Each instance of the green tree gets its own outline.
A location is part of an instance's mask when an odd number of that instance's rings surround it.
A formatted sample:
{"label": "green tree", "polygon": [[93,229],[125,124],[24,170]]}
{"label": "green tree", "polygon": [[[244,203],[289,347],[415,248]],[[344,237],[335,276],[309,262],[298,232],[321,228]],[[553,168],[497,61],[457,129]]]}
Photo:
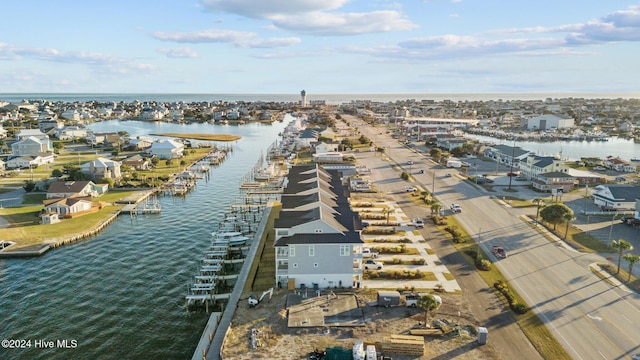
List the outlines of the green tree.
{"label": "green tree", "polygon": [[151,162],[155,167],[159,162],[159,161],[158,157],[154,156],[153,158],[152,156]]}
{"label": "green tree", "polygon": [[438,160],[442,157],[442,153],[443,153],[441,149],[433,147],[429,152],[434,161],[440,161]]}
{"label": "green tree", "polygon": [[23,187],[26,192],[30,192],[35,190],[36,186],[35,182],[30,180],[25,180],[24,183]]}
{"label": "green tree", "polygon": [[432,215],[433,213],[437,214],[441,211],[442,207],[442,205],[438,202],[436,202],[431,205],[431,211]]}
{"label": "green tree", "polygon": [[545,207],[540,211],[540,215],[544,221],[554,225],[554,230],[556,230],[557,225],[565,221],[564,215],[569,213],[573,214],[573,211],[568,207],[562,203],[556,203]]}
{"label": "green tree", "polygon": [[537,227],[540,209],[543,203],[543,200],[540,198],[536,198],[531,201],[536,205],[536,214],[535,221]]}
{"label": "green tree", "polygon": [[566,223],[566,227],[564,237],[565,241],[568,235],[569,226],[572,220],[576,219],[572,211],[571,213],[567,213],[563,215],[563,219]]}
{"label": "green tree", "polygon": [[618,250],[618,259],[617,270],[616,274],[620,272],[621,261],[623,257],[623,253],[628,250],[630,251],[634,249],[633,248],[632,244],[625,240],[621,239],[617,240],[613,240],[611,243],[611,247]]}
{"label": "green tree", "polygon": [[54,169],[52,172],[51,176],[55,178],[59,178],[63,176],[64,174],[64,172],[62,170],[58,169]]}
{"label": "green tree", "polygon": [[626,254],[625,253],[624,258],[628,263],[628,278],[627,282],[631,281],[632,270],[635,263],[640,262],[640,256],[635,254]]}
{"label": "green tree", "polygon": [[435,313],[440,306],[441,303],[431,294],[427,294],[419,298],[416,305],[419,308],[425,311],[425,325],[429,324],[428,323],[428,319],[429,313]]}
{"label": "green tree", "polygon": [[627,280],[627,282],[631,281],[631,273],[633,270],[633,265],[635,265],[635,263],[640,262],[640,256],[635,254],[626,254],[625,253],[624,258],[629,264],[629,277]]}

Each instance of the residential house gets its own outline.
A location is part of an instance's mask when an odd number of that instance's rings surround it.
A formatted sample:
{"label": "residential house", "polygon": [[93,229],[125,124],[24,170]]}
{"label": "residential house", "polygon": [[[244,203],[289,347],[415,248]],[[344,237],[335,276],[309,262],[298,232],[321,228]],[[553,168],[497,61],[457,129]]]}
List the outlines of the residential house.
{"label": "residential house", "polygon": [[55,136],[60,140],[72,140],[84,138],[87,136],[87,130],[78,126],[68,126],[61,128],[56,131]]}
{"label": "residential house", "polygon": [[151,147],[146,150],[147,154],[154,155],[161,159],[168,159],[179,158],[183,156],[184,152],[184,144],[177,142],[173,140],[160,140],[153,143]]}
{"label": "residential house", "polygon": [[338,152],[340,143],[338,142],[322,142],[318,143],[314,146],[316,154],[334,152]]}
{"label": "residential house", "polygon": [[628,173],[635,172],[637,168],[636,164],[630,162],[625,160],[618,157],[608,156],[603,163],[606,168],[612,169],[619,172],[626,172]]}
{"label": "residential house", "polygon": [[43,153],[53,152],[53,148],[51,143],[48,139],[46,140],[42,140],[32,136],[30,136],[11,144],[12,152],[12,156],[28,156]]}
{"label": "residential house", "polygon": [[603,184],[595,187],[596,192],[591,196],[594,201],[594,204],[598,206],[603,210],[612,211],[635,211],[637,199],[640,199],[640,187],[632,185],[616,184]]}
{"label": "residential house", "polygon": [[40,119],[38,122],[38,127],[40,131],[41,132],[45,134],[49,132],[50,132],[53,128],[54,132],[60,129],[64,126],[64,122],[60,120],[53,118],[43,118],[45,119]]}
{"label": "residential house", "polygon": [[144,136],[138,136],[132,139],[129,139],[129,145],[126,147],[133,150],[143,150],[148,148],[151,147],[154,141],[152,138]]}
{"label": "residential house", "polygon": [[282,207],[279,218],[275,221],[276,281],[279,285],[291,288],[310,288],[359,287],[362,279],[362,252],[363,242],[360,236],[362,225],[358,215],[351,210],[348,199],[348,192],[342,184],[340,174],[336,171],[328,171],[315,166],[295,166],[290,169],[287,185],[281,198]]}
{"label": "residential house", "polygon": [[81,118],[80,113],[75,109],[67,109],[60,115],[61,117],[62,118],[73,121],[79,121]]}
{"label": "residential house", "polygon": [[538,175],[532,179],[532,187],[540,191],[547,192],[551,192],[560,190],[563,192],[569,192],[574,188],[575,184],[575,178],[567,173],[558,171],[557,171],[543,173]]}
{"label": "residential house", "polygon": [[150,170],[153,166],[149,158],[143,157],[138,154],[136,154],[125,159],[121,161],[121,165],[125,165],[138,171]]}
{"label": "residential house", "polygon": [[80,166],[80,171],[85,174],[89,175],[91,179],[95,181],[103,178],[118,179],[122,176],[120,166],[121,168],[121,162],[102,157],[100,157],[92,161],[85,163]]}
{"label": "residential house", "polygon": [[105,189],[102,187],[98,188],[92,181],[57,181],[50,184],[46,196],[47,199],[60,198],[65,198],[74,196],[79,197],[86,197],[88,196],[95,197],[99,196],[99,189]]}
{"label": "residential house", "polygon": [[57,213],[59,217],[70,217],[71,215],[79,213],[85,211],[91,210],[92,206],[92,202],[89,198],[83,197],[79,197],[71,196],[73,197],[59,198],[52,198],[44,201],[45,212],[52,213]]}
{"label": "residential house", "polygon": [[40,140],[49,140],[49,136],[45,134],[39,129],[21,129],[15,136],[17,140],[22,140],[31,137],[33,137]]}
{"label": "residential house", "polygon": [[312,142],[316,142],[318,139],[318,133],[316,130],[312,129],[303,129],[295,140],[295,142],[296,148],[300,149],[305,148],[309,148]]}
{"label": "residential house", "polygon": [[7,161],[6,168],[11,169],[37,168],[38,166],[50,163],[53,163],[55,159],[53,154],[45,153],[40,153],[39,155],[23,156],[14,157]]}
{"label": "residential house", "polygon": [[1,124],[0,126],[0,139],[5,139],[7,136],[8,131],[6,129],[5,130]]}

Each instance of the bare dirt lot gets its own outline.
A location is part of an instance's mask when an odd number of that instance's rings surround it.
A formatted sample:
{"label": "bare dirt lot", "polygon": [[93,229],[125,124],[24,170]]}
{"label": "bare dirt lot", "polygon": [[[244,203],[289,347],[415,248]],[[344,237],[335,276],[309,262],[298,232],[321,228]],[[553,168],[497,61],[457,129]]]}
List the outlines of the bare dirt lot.
{"label": "bare dirt lot", "polygon": [[[391,335],[408,335],[411,328],[424,327],[425,315],[422,310],[403,306],[385,308],[375,306],[376,291],[363,289],[355,292],[364,320],[360,326],[325,326],[288,328],[286,304],[287,290],[278,290],[270,301],[266,300],[251,309],[247,303],[240,304],[226,338],[222,352],[224,359],[306,359],[309,352],[339,346],[351,350],[356,340],[374,344]],[[397,359],[500,359],[499,355],[489,342],[485,345],[479,345],[477,341],[477,324],[462,295],[439,294],[444,302],[435,315],[429,317],[429,323],[436,319],[449,323],[446,334],[435,336],[425,336],[425,353],[421,356],[398,355],[378,350],[379,354]],[[337,293],[337,297],[344,296],[354,296],[353,292]],[[251,332],[255,334],[253,342]]]}

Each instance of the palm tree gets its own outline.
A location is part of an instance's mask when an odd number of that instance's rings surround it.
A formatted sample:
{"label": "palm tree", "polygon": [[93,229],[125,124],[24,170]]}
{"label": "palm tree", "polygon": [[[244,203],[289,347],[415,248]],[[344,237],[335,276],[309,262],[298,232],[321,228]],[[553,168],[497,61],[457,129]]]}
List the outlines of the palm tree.
{"label": "palm tree", "polygon": [[640,262],[640,257],[639,255],[631,254],[624,254],[624,259],[629,263],[628,268],[628,278],[627,282],[631,281],[632,270],[635,263]]}
{"label": "palm tree", "polygon": [[540,198],[536,198],[531,201],[535,204],[536,204],[537,210],[535,219],[536,227],[538,224],[538,218],[540,210],[541,205],[543,202],[544,201]]}
{"label": "palm tree", "polygon": [[618,239],[620,240],[613,240],[611,243],[611,247],[618,250],[618,266],[616,274],[618,274],[620,270],[621,261],[623,256],[624,251],[629,250],[633,250],[633,247],[631,243],[622,239]]}
{"label": "palm tree", "polygon": [[382,211],[385,216],[386,222],[387,225],[389,223],[389,219],[391,211],[392,210],[388,207],[384,207]]}
{"label": "palm tree", "polygon": [[431,205],[431,210],[432,214],[435,213],[439,213],[442,208],[441,204],[437,202]]}
{"label": "palm tree", "polygon": [[428,323],[428,316],[430,312],[435,312],[440,306],[441,302],[436,299],[432,294],[428,294],[419,298],[416,305],[419,308],[425,311],[425,325],[429,324]]}
{"label": "palm tree", "polygon": [[572,222],[575,218],[575,217],[573,213],[566,213],[563,215],[563,219],[564,219],[566,223],[566,227],[565,232],[564,239],[565,241],[568,235],[568,231],[571,220]]}

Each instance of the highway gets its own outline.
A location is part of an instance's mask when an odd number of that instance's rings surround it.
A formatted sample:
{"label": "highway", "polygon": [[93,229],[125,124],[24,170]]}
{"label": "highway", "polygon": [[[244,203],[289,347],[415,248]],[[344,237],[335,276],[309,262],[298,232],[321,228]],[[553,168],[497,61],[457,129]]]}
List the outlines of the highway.
{"label": "highway", "polygon": [[[446,173],[455,172],[435,164],[424,156],[404,146],[378,128],[374,128],[353,117],[349,117],[348,121],[355,122],[360,132],[372,140],[379,147],[384,147],[386,153],[394,162],[408,170],[407,161],[412,159],[411,172],[417,184],[430,191],[435,188],[435,195],[449,215],[449,206],[453,203],[461,204],[463,211],[454,215],[460,223],[474,238],[507,279],[512,287],[522,296],[574,359],[629,359],[640,350],[640,296],[601,280],[589,270],[589,264],[596,262],[607,262],[602,256],[595,254],[584,254],[551,242],[521,219],[522,212],[495,201],[483,190],[463,181],[457,176],[446,177]],[[490,251],[492,245],[502,245],[507,251],[509,257],[498,261]],[[405,184],[399,182],[397,191],[403,191]],[[424,169],[424,174],[417,174],[417,169]]]}

